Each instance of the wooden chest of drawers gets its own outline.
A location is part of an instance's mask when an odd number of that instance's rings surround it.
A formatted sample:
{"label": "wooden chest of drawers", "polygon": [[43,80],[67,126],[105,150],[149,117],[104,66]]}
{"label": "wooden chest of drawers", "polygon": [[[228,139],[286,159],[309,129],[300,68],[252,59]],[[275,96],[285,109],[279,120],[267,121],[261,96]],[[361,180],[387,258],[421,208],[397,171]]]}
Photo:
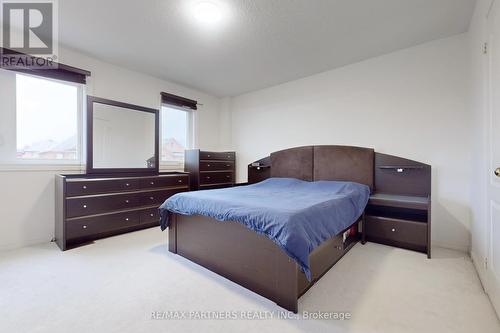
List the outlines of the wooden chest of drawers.
{"label": "wooden chest of drawers", "polygon": [[107,178],[84,175],[56,175],[56,224],[55,228],[56,242],[62,250],[100,238],[149,227],[158,226],[159,222],[158,207],[169,197],[177,193],[189,190],[189,176],[185,173],[168,173],[152,176],[115,177]]}
{"label": "wooden chest of drawers", "polygon": [[190,173],[191,190],[197,190],[221,188],[234,186],[235,180],[235,152],[215,152],[201,151],[197,149],[186,150],[185,157],[185,171]]}

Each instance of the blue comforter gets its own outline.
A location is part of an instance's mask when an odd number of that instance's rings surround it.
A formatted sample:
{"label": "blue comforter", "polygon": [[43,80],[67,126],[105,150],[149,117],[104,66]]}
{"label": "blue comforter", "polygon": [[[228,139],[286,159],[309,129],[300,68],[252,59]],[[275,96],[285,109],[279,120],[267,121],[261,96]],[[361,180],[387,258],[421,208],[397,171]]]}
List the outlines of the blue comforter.
{"label": "blue comforter", "polygon": [[323,242],[337,235],[350,226],[361,216],[368,202],[370,191],[368,186],[352,182],[326,181],[309,182],[290,178],[271,178],[256,184],[231,188],[179,193],[169,198],[160,208],[161,223],[162,231],[168,227],[171,212],[186,215],[201,215],[211,217],[220,221],[235,221],[260,234],[264,235],[273,241],[300,265],[307,278],[311,281],[311,273],[309,267],[309,254]]}

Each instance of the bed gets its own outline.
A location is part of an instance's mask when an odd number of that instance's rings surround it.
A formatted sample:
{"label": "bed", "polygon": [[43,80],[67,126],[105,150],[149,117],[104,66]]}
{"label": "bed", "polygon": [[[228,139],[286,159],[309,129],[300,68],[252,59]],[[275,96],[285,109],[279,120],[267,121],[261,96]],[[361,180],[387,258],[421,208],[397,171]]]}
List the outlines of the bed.
{"label": "bed", "polygon": [[340,146],[310,146],[284,150],[271,154],[271,178],[257,184],[227,189],[192,192],[170,198],[160,209],[163,229],[169,227],[169,250],[203,266],[275,302],[282,307],[293,312],[298,311],[298,299],[338,261],[357,241],[356,237],[345,239],[344,232],[360,221],[373,185],[374,151],[367,148]]}

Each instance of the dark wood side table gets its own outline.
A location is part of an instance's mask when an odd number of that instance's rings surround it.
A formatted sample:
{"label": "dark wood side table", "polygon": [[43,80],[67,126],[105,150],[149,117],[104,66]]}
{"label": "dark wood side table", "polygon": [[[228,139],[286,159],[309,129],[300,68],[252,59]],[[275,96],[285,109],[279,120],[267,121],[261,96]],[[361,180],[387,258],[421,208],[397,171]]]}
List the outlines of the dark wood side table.
{"label": "dark wood side table", "polygon": [[375,193],[370,198],[363,221],[362,243],[370,241],[417,251],[426,253],[429,259],[431,256],[430,232],[431,226],[431,202],[430,197],[398,195],[393,194]]}
{"label": "dark wood side table", "polygon": [[432,170],[430,165],[419,162],[381,153],[375,153],[375,177],[374,192],[369,201],[363,221],[362,242],[370,241],[418,251],[426,253],[429,258],[431,257],[431,204]]}

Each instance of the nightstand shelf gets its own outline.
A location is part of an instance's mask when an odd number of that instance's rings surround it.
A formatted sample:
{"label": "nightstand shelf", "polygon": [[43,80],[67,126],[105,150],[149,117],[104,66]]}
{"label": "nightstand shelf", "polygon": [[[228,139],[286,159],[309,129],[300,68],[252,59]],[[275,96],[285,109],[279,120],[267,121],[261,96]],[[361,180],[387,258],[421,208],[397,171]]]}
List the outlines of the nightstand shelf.
{"label": "nightstand shelf", "polygon": [[391,194],[380,193],[376,193],[372,195],[371,194],[369,203],[373,205],[391,207],[396,207],[412,209],[420,209],[427,210],[430,203],[430,198],[427,196],[414,196]]}

